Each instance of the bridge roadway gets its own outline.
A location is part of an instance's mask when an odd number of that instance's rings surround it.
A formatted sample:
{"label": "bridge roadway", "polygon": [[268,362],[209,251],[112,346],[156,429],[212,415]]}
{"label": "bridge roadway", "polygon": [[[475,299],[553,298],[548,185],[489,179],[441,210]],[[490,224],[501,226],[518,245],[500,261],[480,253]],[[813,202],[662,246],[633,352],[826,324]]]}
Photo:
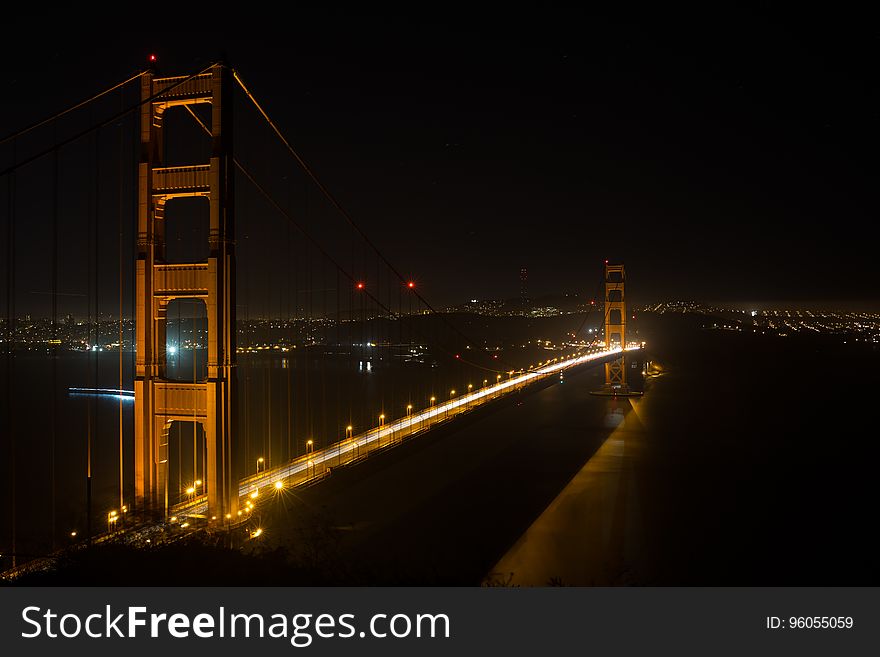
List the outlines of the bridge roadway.
{"label": "bridge roadway", "polygon": [[[228,519],[231,524],[246,520],[249,511],[247,502],[256,505],[264,491],[272,493],[279,481],[283,489],[310,483],[323,476],[333,467],[357,461],[372,452],[400,442],[481,405],[500,398],[557,373],[590,362],[600,361],[623,351],[618,348],[610,350],[595,349],[578,357],[546,364],[498,383],[435,405],[421,411],[299,457],[282,465],[242,479],[239,486],[241,518]],[[171,507],[172,523],[184,530],[173,533],[174,540],[178,540],[197,530],[195,526],[188,528],[183,518],[205,518],[208,499],[203,495]],[[161,525],[137,524],[118,532],[114,529],[92,538],[92,543],[103,543],[124,536],[133,544],[141,544],[151,537],[168,541],[168,535],[162,533]],[[42,571],[52,565],[55,555],[27,561],[16,568],[0,573],[0,580],[13,581],[24,573]],[[624,351],[639,350],[641,346],[631,346]]]}
{"label": "bridge roadway", "polygon": [[[542,379],[588,362],[598,361],[624,351],[639,350],[641,346],[630,346],[625,349],[597,350],[572,358],[546,364],[510,378],[443,402],[332,444],[327,447],[298,457],[281,465],[244,478],[240,481],[239,494],[241,499],[239,515],[249,514],[248,503],[254,504],[264,490],[271,492],[278,488],[287,488],[305,484],[325,475],[334,467],[347,464],[367,456],[370,452],[395,444],[486,403],[519,390]],[[193,517],[204,518],[207,510],[207,497],[203,495],[174,506],[170,512],[176,517]],[[240,518],[228,518],[234,522]]]}

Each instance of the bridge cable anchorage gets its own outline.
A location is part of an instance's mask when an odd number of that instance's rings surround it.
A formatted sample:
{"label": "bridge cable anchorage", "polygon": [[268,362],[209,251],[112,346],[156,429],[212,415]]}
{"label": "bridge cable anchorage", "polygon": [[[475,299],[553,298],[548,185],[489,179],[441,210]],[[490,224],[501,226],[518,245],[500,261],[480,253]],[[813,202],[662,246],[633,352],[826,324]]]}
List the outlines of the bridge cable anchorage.
{"label": "bridge cable anchorage", "polygon": [[106,119],[67,138],[37,153],[15,163],[0,171],[0,177],[31,163],[61,148],[77,141],[83,137],[97,130],[113,123],[119,119],[137,110],[146,104],[150,103],[168,93],[177,87],[185,84],[195,78],[208,72],[217,63],[213,63],[204,69],[183,78],[160,91],[130,106]]}
{"label": "bridge cable anchorage", "polygon": [[[271,129],[307,175],[327,199],[375,253],[402,284],[407,285],[407,280],[393,264],[378,248],[354,220],[348,212],[317,176],[305,160],[293,147],[244,83],[237,70],[233,68],[232,73],[233,77]],[[439,313],[417,289],[411,288],[412,292],[425,306],[432,313],[439,316],[446,323],[462,338],[469,344],[478,344],[471,339],[441,313]],[[499,373],[505,370],[483,367],[484,370]],[[481,366],[471,363],[477,367]]]}
{"label": "bridge cable anchorage", "polygon": [[100,98],[126,85],[140,77],[147,69],[142,69],[130,77],[108,88],[89,98],[79,102],[47,118],[34,123],[14,133],[8,135],[0,139],[0,145],[24,135],[40,127],[56,120],[99,99]]}

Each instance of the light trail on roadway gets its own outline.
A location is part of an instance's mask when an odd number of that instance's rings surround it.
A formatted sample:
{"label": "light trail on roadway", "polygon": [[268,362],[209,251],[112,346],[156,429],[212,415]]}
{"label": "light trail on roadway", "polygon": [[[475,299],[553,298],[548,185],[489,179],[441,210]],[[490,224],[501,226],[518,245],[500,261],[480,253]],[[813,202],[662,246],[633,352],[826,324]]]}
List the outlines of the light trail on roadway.
{"label": "light trail on roadway", "polygon": [[[255,500],[267,489],[271,492],[313,481],[331,469],[357,459],[371,450],[394,444],[485,403],[521,389],[555,373],[620,353],[638,350],[643,346],[631,346],[598,351],[538,367],[496,383],[456,397],[330,445],[324,448],[298,457],[284,464],[244,478],[240,481],[239,496],[244,502],[238,515],[248,514]],[[175,516],[202,516],[207,510],[207,498],[203,495],[173,507]]]}

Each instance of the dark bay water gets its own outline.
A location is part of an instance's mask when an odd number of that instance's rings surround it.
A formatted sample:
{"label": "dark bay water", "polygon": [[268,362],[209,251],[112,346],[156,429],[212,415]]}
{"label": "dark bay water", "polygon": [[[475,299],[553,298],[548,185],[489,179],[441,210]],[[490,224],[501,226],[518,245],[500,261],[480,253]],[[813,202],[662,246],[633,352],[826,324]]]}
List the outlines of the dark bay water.
{"label": "dark bay water", "polygon": [[[119,388],[119,352],[112,351],[90,352],[60,352],[55,360],[46,352],[20,351],[15,354],[11,389],[7,389],[5,371],[0,384],[3,417],[0,423],[0,543],[0,566],[11,566],[12,525],[14,520],[16,552],[25,558],[45,554],[70,542],[72,530],[82,539],[87,529],[87,454],[91,443],[92,495],[92,532],[106,528],[107,512],[120,507],[119,482],[120,414],[122,418],[123,445],[124,503],[130,506],[133,495],[133,397],[70,394],[69,387]],[[451,389],[464,390],[469,383],[478,387],[487,374],[474,368],[438,363],[423,349],[410,358],[407,346],[343,349],[321,346],[240,354],[237,368],[239,428],[235,445],[239,477],[253,472],[260,457],[269,468],[305,452],[308,439],[316,449],[345,437],[345,426],[353,425],[355,433],[376,425],[380,412],[389,419],[405,415],[408,403],[418,409],[429,404],[430,397],[445,398]],[[185,498],[185,489],[198,479],[204,479],[204,442],[201,429],[190,422],[175,422],[170,435],[171,468],[169,497],[172,504]],[[193,352],[184,350],[168,358],[168,378],[193,381]],[[123,352],[122,389],[132,390],[132,353]],[[204,353],[196,350],[195,372],[204,368]]]}
{"label": "dark bay water", "polygon": [[872,536],[877,499],[875,467],[880,450],[872,420],[879,389],[876,375],[880,355],[869,347],[855,349],[838,341],[767,338],[699,329],[699,321],[665,317],[643,323],[652,358],[663,373],[647,382],[644,398],[614,401],[589,395],[603,380],[600,369],[586,370],[446,430],[404,446],[302,492],[297,503],[281,504],[265,518],[266,540],[291,545],[309,535],[304,529],[317,519],[340,530],[334,545],[321,545],[320,552],[335,554],[351,579],[368,583],[476,585],[487,577],[500,584],[795,585],[868,585],[880,580]]}
{"label": "dark bay water", "polygon": [[[698,319],[642,316],[641,332],[662,375],[648,379],[642,399],[616,401],[590,395],[602,382],[601,368],[587,368],[443,428],[346,469],[261,511],[265,545],[306,546],[347,583],[414,583],[477,584],[489,576],[497,583],[531,584],[866,585],[880,580],[872,536],[877,498],[874,470],[880,451],[873,422],[880,354],[868,347],[845,345],[830,338],[780,338],[701,330]],[[387,409],[462,383],[461,378],[424,365],[397,365],[363,374],[344,357],[316,353],[283,363],[277,355],[254,354],[242,359],[239,375],[250,392],[239,400],[242,424],[239,461],[246,471],[257,455],[276,460],[304,450],[305,439],[328,440],[352,417],[356,425],[372,423],[377,407]],[[85,443],[89,425],[93,434],[96,524],[117,503],[118,401],[66,397],[58,396],[55,454],[55,543],[62,542],[71,526],[83,527]],[[52,540],[50,468],[51,397],[36,383],[52,376],[52,364],[45,356],[16,358],[16,493],[20,501],[17,523],[19,551],[46,551]],[[83,361],[58,360],[58,389],[90,383]],[[171,444],[180,456],[180,482],[192,480],[192,436],[185,429]],[[0,541],[9,544],[8,436],[4,436],[3,524]],[[98,359],[100,384],[116,387],[116,353]],[[130,430],[132,403],[124,404],[125,430]],[[331,410],[318,416],[317,405]]]}

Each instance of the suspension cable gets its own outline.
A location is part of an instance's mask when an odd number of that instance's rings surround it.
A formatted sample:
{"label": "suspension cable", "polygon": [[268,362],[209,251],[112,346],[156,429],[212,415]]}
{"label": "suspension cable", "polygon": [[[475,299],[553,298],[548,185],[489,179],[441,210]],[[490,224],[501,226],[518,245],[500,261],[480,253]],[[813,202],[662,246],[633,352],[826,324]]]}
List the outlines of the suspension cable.
{"label": "suspension cable", "polygon": [[55,150],[74,142],[102,127],[109,125],[132,112],[166,94],[175,88],[186,83],[210,70],[217,63],[215,62],[201,70],[179,80],[160,91],[121,111],[116,113],[110,117],[61,141],[57,142],[52,146],[26,158],[0,171],[0,177],[41,158]]}
{"label": "suspension cable", "polygon": [[24,135],[40,127],[58,119],[76,110],[81,108],[98,99],[126,85],[139,77],[145,73],[146,69],[139,71],[127,79],[112,86],[99,93],[47,118],[32,124],[14,133],[0,139],[0,145]]}
{"label": "suspension cable", "polygon": [[[244,83],[237,71],[233,68],[232,73],[242,90],[256,108],[275,134],[309,177],[327,199],[369,246],[402,284],[407,284],[407,280],[369,238],[336,198],[320,180],[314,172],[294,148],[266,112]],[[434,314],[442,317],[443,314],[438,312],[418,290],[412,289],[412,293]],[[468,343],[477,343],[472,340],[446,318],[442,319],[460,336]],[[468,363],[487,371],[499,372],[503,370],[483,367],[474,363]],[[463,362],[468,362],[458,357]]]}
{"label": "suspension cable", "polygon": [[[336,261],[304,227],[276,202],[268,192],[238,160],[237,158],[233,158],[234,164],[242,173],[278,212],[290,221],[305,238],[314,245],[321,254],[352,284],[356,282],[355,277]],[[439,345],[438,346],[446,355],[454,356],[456,361],[476,367],[483,370],[498,373],[506,370],[485,367],[462,358],[460,354],[455,354]],[[391,317],[395,317],[395,312],[376,296],[365,288],[358,290],[375,303],[377,307],[382,309]]]}

